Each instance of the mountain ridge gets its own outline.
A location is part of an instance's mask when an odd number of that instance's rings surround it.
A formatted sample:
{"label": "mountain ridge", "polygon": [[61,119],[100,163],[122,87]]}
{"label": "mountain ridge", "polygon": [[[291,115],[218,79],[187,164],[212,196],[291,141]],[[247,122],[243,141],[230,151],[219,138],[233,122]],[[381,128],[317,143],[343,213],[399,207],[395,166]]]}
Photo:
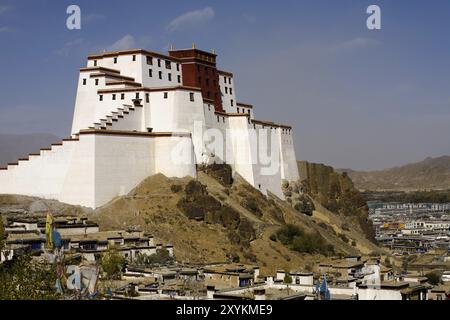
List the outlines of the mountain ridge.
{"label": "mountain ridge", "polygon": [[443,190],[450,189],[450,155],[444,155],[437,157],[428,157],[419,162],[410,163],[381,170],[367,171],[358,171],[350,169],[338,169],[337,172],[346,172],[353,182],[356,188],[363,191],[407,191],[430,190]]}

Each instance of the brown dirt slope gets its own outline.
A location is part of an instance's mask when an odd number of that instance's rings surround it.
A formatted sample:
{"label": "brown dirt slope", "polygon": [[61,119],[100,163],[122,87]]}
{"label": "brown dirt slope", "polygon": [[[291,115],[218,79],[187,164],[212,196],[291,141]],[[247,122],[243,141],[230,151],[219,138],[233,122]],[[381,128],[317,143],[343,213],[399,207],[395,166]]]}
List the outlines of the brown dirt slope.
{"label": "brown dirt slope", "polygon": [[[270,240],[270,236],[286,223],[298,225],[308,232],[321,234],[328,244],[332,244],[338,254],[370,253],[379,249],[355,229],[348,231],[342,230],[340,219],[319,205],[312,217],[297,213],[289,204],[274,197],[266,197],[237,175],[229,187],[203,172],[199,172],[198,181],[190,178],[176,179],[168,178],[160,174],[148,178],[126,196],[117,198],[107,205],[98,209],[91,218],[99,223],[103,230],[122,228],[138,227],[152,234],[161,242],[173,244],[178,261],[194,263],[236,261],[259,264],[264,272],[272,272],[279,268],[302,269],[312,262],[322,258],[319,254],[301,254],[291,250],[279,242]],[[207,203],[208,210],[203,213],[201,219],[197,216],[193,219],[188,218],[186,207],[196,209],[195,202]],[[345,234],[350,239],[348,244],[341,239],[340,234]],[[198,188],[197,182],[206,187],[204,191]],[[179,206],[180,201],[189,205]],[[352,240],[356,242],[356,246],[351,245]]]}

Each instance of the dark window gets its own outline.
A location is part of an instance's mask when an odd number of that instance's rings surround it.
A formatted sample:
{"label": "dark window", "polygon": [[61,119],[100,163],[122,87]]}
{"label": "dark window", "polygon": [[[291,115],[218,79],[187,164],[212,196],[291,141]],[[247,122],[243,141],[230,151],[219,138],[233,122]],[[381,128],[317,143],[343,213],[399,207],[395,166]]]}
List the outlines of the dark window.
{"label": "dark window", "polygon": [[95,79],[95,84],[97,87],[99,83],[99,79]]}
{"label": "dark window", "polygon": [[117,57],[114,57],[114,64],[118,63],[117,62]]}
{"label": "dark window", "polygon": [[194,100],[194,93],[191,92],[190,95],[190,101],[193,102]]}
{"label": "dark window", "polygon": [[225,93],[228,94],[228,87],[225,87]]}
{"label": "dark window", "polygon": [[149,77],[152,77],[152,69],[149,69]]}
{"label": "dark window", "polygon": [[132,57],[132,61],[136,61],[136,55],[133,55]]}
{"label": "dark window", "polygon": [[168,73],[168,80],[171,81],[172,81],[172,77],[171,73]]}
{"label": "dark window", "polygon": [[230,101],[231,102],[231,106],[234,106],[234,102],[232,98]]}
{"label": "dark window", "polygon": [[225,122],[225,117],[222,117],[223,122]]}
{"label": "dark window", "polygon": [[97,60],[94,60],[94,66],[97,66]]}
{"label": "dark window", "polygon": [[224,76],[224,83],[227,83],[227,78],[228,77]]}
{"label": "dark window", "polygon": [[177,79],[178,83],[181,83],[181,76],[179,75],[178,74]]}
{"label": "dark window", "polygon": [[161,67],[161,59],[158,59],[158,67]]}
{"label": "dark window", "polygon": [[240,109],[238,107],[237,109],[237,113],[240,113]]}
{"label": "dark window", "polygon": [[209,90],[207,93],[207,97],[210,98],[211,94]]}
{"label": "dark window", "polygon": [[147,63],[149,65],[153,65],[153,58],[149,56],[146,57]]}
{"label": "dark window", "polygon": [[84,79],[83,78],[83,83],[82,81],[83,85],[86,85],[86,81],[88,80]]}
{"label": "dark window", "polygon": [[123,92],[121,95],[121,100],[124,100],[125,99],[125,95]]}
{"label": "dark window", "polygon": [[229,89],[230,93],[231,95],[232,93],[232,88]]}
{"label": "dark window", "polygon": [[116,100],[116,94],[112,94],[112,100]]}
{"label": "dark window", "polygon": [[145,98],[146,96],[146,103],[149,103],[149,93],[146,93]]}
{"label": "dark window", "polygon": [[248,114],[250,114],[250,109],[247,110]]}
{"label": "dark window", "polygon": [[171,62],[169,61],[165,61],[165,68],[167,69],[171,69]]}
{"label": "dark window", "polygon": [[179,67],[181,66],[177,63],[176,66],[177,71],[181,70],[180,69]]}
{"label": "dark window", "polygon": [[218,115],[217,118],[217,122],[221,121],[220,120]]}
{"label": "dark window", "polygon": [[163,72],[159,71],[159,79],[162,79],[162,73]]}
{"label": "dark window", "polygon": [[164,92],[164,99],[167,99],[168,97],[168,92]]}
{"label": "dark window", "polygon": [[100,101],[103,101],[103,95],[100,95],[99,98]]}
{"label": "dark window", "polygon": [[139,99],[140,96],[138,91],[135,96],[137,100],[138,99]]}

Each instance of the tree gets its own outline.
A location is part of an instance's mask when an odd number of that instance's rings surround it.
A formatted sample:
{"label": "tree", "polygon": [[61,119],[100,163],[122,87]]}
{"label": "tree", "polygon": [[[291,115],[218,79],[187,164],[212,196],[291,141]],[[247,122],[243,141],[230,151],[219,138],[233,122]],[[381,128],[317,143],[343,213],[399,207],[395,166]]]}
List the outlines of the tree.
{"label": "tree", "polygon": [[126,262],[125,258],[116,251],[115,248],[109,248],[107,252],[102,256],[101,262],[101,266],[103,270],[106,274],[107,279],[115,279],[119,278],[124,267]]}
{"label": "tree", "polygon": [[173,262],[174,258],[170,256],[170,254],[168,250],[163,248],[158,250],[155,254],[150,255],[144,254],[138,254],[136,258],[136,264],[139,265],[147,265],[160,264],[164,265],[165,264],[169,264]]}
{"label": "tree", "polygon": [[23,255],[15,258],[13,261],[8,261],[0,265],[0,300],[49,300],[58,298],[55,288],[56,276],[55,266],[47,263],[34,261],[30,255]]}
{"label": "tree", "polygon": [[441,278],[441,274],[438,272],[431,272],[425,275],[425,276],[430,284],[435,286],[439,284],[440,284]]}
{"label": "tree", "polygon": [[1,214],[0,215],[0,253],[2,249],[3,249],[4,245],[5,234],[3,222]]}
{"label": "tree", "polygon": [[290,272],[286,271],[285,274],[284,280],[283,280],[285,284],[292,284],[292,278],[289,273]]}

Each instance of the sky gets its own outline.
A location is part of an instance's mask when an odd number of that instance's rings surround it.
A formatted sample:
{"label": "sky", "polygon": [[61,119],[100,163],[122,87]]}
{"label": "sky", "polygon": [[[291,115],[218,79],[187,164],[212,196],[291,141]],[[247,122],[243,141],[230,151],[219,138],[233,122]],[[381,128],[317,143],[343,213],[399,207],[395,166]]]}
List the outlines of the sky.
{"label": "sky", "polygon": [[[0,133],[52,133],[62,137],[69,135],[74,107],[79,68],[85,66],[88,53],[139,47],[164,53],[171,44],[176,48],[188,48],[194,41],[199,49],[208,50],[215,49],[218,55],[218,68],[234,72],[237,100],[255,105],[256,118],[292,125],[294,129],[296,154],[299,159],[328,164],[335,167],[362,170],[380,169],[400,165],[450,153],[450,36],[450,0],[422,0],[370,1],[360,0],[268,1],[264,0],[230,1],[134,1],[98,0],[94,1],[18,0],[12,1],[0,0]],[[81,30],[70,30],[66,28],[67,6],[75,4],[81,8]],[[369,30],[366,25],[368,6],[373,4],[381,7],[381,30]]]}

